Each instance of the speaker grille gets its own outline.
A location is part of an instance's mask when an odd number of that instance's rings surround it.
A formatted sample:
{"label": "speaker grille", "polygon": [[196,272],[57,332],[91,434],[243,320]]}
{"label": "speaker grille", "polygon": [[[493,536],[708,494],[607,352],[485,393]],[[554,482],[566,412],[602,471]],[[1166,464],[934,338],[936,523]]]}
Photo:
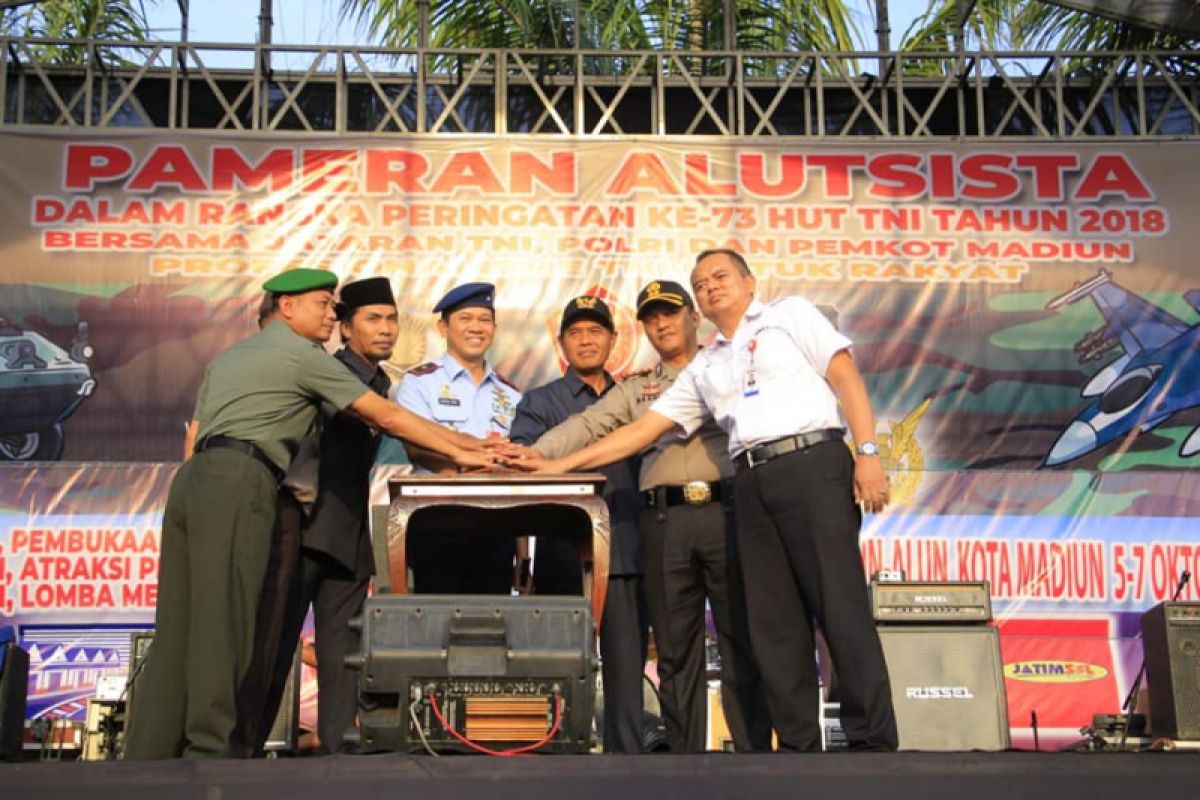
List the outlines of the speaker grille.
{"label": "speaker grille", "polygon": [[1155,735],[1185,740],[1200,740],[1200,603],[1168,603],[1160,604],[1144,614],[1141,620],[1150,706],[1150,724]]}
{"label": "speaker grille", "polygon": [[992,627],[972,625],[968,626],[924,626],[880,627],[879,632],[888,668],[898,728],[900,749],[933,751],[1002,750],[1010,745],[1003,674],[997,630]]}

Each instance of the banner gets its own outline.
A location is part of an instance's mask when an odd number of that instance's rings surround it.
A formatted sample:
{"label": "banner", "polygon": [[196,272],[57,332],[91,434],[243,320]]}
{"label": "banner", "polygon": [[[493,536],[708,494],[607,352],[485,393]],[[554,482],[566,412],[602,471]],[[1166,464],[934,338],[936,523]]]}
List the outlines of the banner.
{"label": "banner", "polygon": [[287,266],[326,266],[347,278],[382,274],[393,280],[404,317],[393,375],[442,351],[429,309],[447,289],[466,280],[496,282],[499,331],[491,357],[501,371],[523,388],[556,378],[555,316],[570,296],[591,291],[614,301],[621,335],[610,366],[618,372],[653,361],[632,314],[637,289],[654,278],[687,279],[695,254],[708,247],[742,250],[758,276],[761,299],[799,293],[819,304],[852,340],[895,465],[911,469],[1188,468],[1200,450],[1196,352],[1200,235],[1187,176],[1194,171],[1193,144],[887,143],[824,144],[696,138],[266,137],[216,133],[38,131],[0,134],[7,158],[0,168],[0,280],[6,301],[0,311],[0,455],[13,459],[168,460],[176,458],[205,363],[230,343],[252,332],[261,282]]}
{"label": "banner", "polygon": [[[1033,711],[1064,740],[1098,712],[1115,712],[1140,660],[1137,615],[1172,595],[1180,573],[1200,566],[1200,491],[1195,474],[1200,447],[1199,228],[1190,189],[1196,151],[1190,143],[825,143],[698,138],[339,137],[63,130],[0,135],[0,458],[17,463],[0,468],[0,620],[17,623],[34,657],[30,715],[76,715],[100,674],[123,674],[130,633],[152,623],[159,517],[205,365],[224,348],[254,331],[262,281],[287,267],[322,266],[344,278],[387,275],[398,294],[402,335],[388,368],[393,378],[442,352],[431,308],[448,289],[467,280],[496,282],[498,332],[490,357],[497,370],[526,389],[562,374],[555,336],[560,308],[578,293],[602,295],[614,308],[620,338],[608,367],[618,373],[654,363],[632,310],[637,290],[653,279],[687,280],[697,252],[718,246],[742,251],[758,278],[758,298],[805,295],[850,337],[879,421],[878,439],[893,480],[894,506],[866,522],[860,547],[867,572],[890,567],[922,580],[989,580],[1001,630],[1012,725],[1022,743]],[[1194,582],[1182,599],[1200,599]]]}
{"label": "banner", "polygon": [[[1200,494],[1200,474],[1180,471],[1141,472],[1102,476],[1085,496],[1099,499],[1076,505],[1083,492],[1071,473],[904,473],[919,489],[916,500],[867,518],[860,544],[865,570],[904,570],[911,580],[988,580],[1000,629],[1012,724],[1018,743],[1028,743],[1030,710],[1040,715],[1044,743],[1073,739],[1094,713],[1115,713],[1141,662],[1137,638],[1139,613],[1172,596],[1180,571],[1200,568],[1200,519],[1193,516],[1142,516],[1142,509],[1179,507]],[[161,515],[174,465],[40,465],[4,465],[0,478],[0,622],[17,625],[31,657],[29,717],[64,716],[79,719],[100,678],[126,676],[131,634],[152,627]],[[396,468],[385,468],[375,479],[373,502],[387,502],[386,479]],[[311,719],[315,686],[310,678],[304,689],[305,719]],[[1195,582],[1186,587],[1181,599],[1199,600]]]}

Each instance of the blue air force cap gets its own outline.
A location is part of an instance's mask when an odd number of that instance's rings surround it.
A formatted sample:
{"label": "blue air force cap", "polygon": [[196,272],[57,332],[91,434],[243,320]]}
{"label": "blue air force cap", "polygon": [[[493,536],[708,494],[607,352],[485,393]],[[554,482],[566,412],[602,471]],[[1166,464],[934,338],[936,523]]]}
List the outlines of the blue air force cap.
{"label": "blue air force cap", "polygon": [[490,283],[466,283],[452,289],[441,299],[433,309],[433,313],[447,315],[459,309],[469,307],[480,307],[494,310],[494,302],[495,286]]}

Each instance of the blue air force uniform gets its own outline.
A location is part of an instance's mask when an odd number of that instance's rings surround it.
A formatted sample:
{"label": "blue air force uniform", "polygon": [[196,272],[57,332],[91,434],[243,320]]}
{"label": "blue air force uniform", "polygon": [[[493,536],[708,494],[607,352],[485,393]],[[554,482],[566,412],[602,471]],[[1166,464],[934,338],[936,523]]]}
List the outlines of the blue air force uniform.
{"label": "blue air force uniform", "polygon": [[[508,436],[522,394],[488,365],[484,379],[477,386],[468,370],[447,353],[439,359],[413,368],[402,381],[396,395],[396,402],[414,413],[460,432],[481,438]],[[429,472],[418,467],[416,472]]]}
{"label": "blue air force uniform", "polygon": [[[448,352],[439,359],[410,369],[395,394],[396,402],[413,413],[457,431],[480,438],[508,437],[522,393],[487,363],[483,379],[477,385],[469,371]],[[415,593],[462,594],[509,594],[512,587],[516,534],[489,530],[485,536],[474,530],[474,525],[451,514],[439,517],[433,525],[437,528],[409,538],[408,559],[413,571]],[[484,283],[467,283],[452,290],[434,307],[434,313],[449,314],[469,306],[493,308],[494,286]],[[429,473],[426,468],[414,464],[414,473]]]}

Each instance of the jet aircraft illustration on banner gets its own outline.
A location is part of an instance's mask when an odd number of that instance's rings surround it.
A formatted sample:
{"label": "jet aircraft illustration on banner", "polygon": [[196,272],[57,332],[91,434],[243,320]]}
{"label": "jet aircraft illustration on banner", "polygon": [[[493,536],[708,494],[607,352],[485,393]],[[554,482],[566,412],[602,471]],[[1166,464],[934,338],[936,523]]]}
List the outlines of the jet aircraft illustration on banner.
{"label": "jet aircraft illustration on banner", "polygon": [[[1123,438],[1136,428],[1140,434],[1153,429],[1178,412],[1200,405],[1200,324],[1190,326],[1158,306],[1112,282],[1111,272],[1102,269],[1097,275],[1048,302],[1045,309],[1054,311],[1088,297],[1095,303],[1106,325],[1085,335],[1074,347],[1080,362],[1097,361],[1114,349],[1123,349],[1122,355],[1098,371],[1081,389],[1082,397],[1093,399],[1061,433],[1044,459],[1043,466],[1061,465]],[[1200,454],[1200,425],[1186,437],[1178,453],[1185,458]],[[1191,290],[1184,295],[1185,300],[1200,312],[1200,290]]]}

